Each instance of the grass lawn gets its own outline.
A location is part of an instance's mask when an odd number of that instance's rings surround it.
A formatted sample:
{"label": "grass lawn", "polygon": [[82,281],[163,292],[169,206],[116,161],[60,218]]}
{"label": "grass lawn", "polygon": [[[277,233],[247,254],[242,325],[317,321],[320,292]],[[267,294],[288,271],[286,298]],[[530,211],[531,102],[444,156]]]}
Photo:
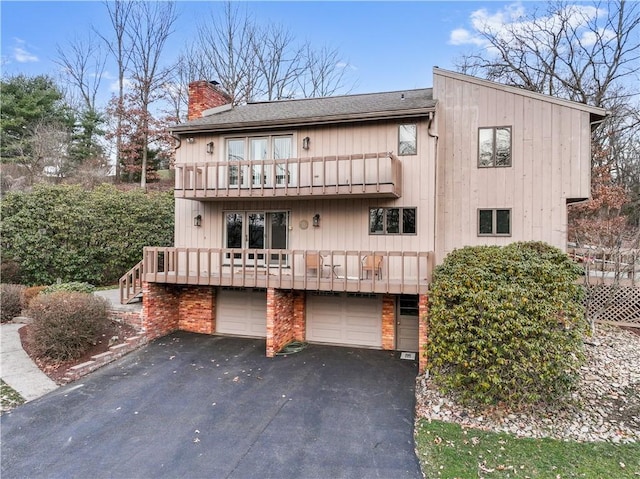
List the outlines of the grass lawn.
{"label": "grass lawn", "polygon": [[9,410],[19,405],[24,403],[25,401],[20,395],[20,394],[0,379],[0,411],[4,412]]}
{"label": "grass lawn", "polygon": [[416,426],[416,444],[418,456],[426,478],[485,478],[489,479],[518,478],[562,479],[573,478],[604,479],[636,479],[640,478],[640,444],[584,443],[546,439],[534,439],[518,438],[508,434],[486,432],[474,429],[464,429],[456,424],[434,421],[420,420]]}

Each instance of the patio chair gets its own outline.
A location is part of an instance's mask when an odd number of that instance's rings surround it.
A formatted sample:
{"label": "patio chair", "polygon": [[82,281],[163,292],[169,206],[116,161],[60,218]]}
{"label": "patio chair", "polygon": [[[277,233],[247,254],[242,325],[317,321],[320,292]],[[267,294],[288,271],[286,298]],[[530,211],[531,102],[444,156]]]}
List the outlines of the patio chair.
{"label": "patio chair", "polygon": [[310,253],[306,255],[306,267],[307,275],[314,276],[322,276],[323,264],[323,257],[317,253]]}
{"label": "patio chair", "polygon": [[375,275],[377,279],[382,279],[382,265],[383,257],[378,255],[368,255],[363,258],[362,263],[362,277],[368,280],[370,272],[372,276]]}

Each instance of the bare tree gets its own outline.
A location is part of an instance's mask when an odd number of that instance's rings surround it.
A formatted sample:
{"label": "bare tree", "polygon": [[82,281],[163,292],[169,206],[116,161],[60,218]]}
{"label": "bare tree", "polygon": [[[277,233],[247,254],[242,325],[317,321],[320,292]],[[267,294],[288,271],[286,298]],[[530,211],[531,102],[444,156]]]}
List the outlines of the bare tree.
{"label": "bare tree", "polygon": [[[121,132],[121,112],[123,108],[125,89],[125,77],[128,65],[130,52],[126,42],[127,38],[126,33],[130,19],[133,3],[131,0],[113,0],[104,2],[107,9],[113,30],[113,38],[98,33],[107,45],[111,53],[116,60],[118,68],[118,99],[119,105],[116,122],[116,130]],[[121,151],[122,149],[122,138],[119,134],[116,138],[116,151],[115,176],[117,182],[120,178]]]}
{"label": "bare tree", "polygon": [[305,64],[298,81],[304,97],[323,97],[332,95],[345,88],[347,62],[341,60],[338,51],[325,46],[318,50],[313,49],[308,43],[305,47]]}
{"label": "bare tree", "polygon": [[479,51],[465,55],[457,62],[457,69],[469,73],[479,73],[489,79],[535,91],[601,107],[607,107],[611,97],[612,87],[625,77],[636,73],[640,56],[640,38],[637,33],[640,22],[640,6],[636,3],[629,4],[625,0],[591,5],[573,4],[561,0],[547,4],[547,11],[536,11],[509,23],[495,22],[492,18],[478,19],[476,24],[477,42],[483,45]]}
{"label": "bare tree", "polygon": [[167,41],[173,30],[173,26],[177,18],[174,2],[135,2],[126,32],[131,49],[130,56],[132,81],[136,84],[133,91],[137,93],[141,113],[143,142],[141,180],[141,188],[146,189],[149,138],[148,129],[149,107],[162,91],[161,87],[169,77],[169,70],[161,66],[161,55]]}
{"label": "bare tree", "polygon": [[77,37],[69,42],[65,47],[57,46],[58,59],[54,60],[62,68],[64,73],[79,95],[86,110],[97,111],[96,104],[96,98],[105,69],[106,57],[100,45],[92,35],[84,37]]}
{"label": "bare tree", "polygon": [[296,81],[300,76],[304,68],[304,49],[295,46],[293,35],[281,26],[271,24],[263,30],[257,30],[252,37],[253,50],[257,64],[257,72],[259,76],[258,95],[267,100],[275,100],[289,98],[295,96]]}
{"label": "bare tree", "polygon": [[221,13],[212,11],[211,17],[198,26],[197,42],[182,55],[180,63],[181,81],[187,82],[199,79],[216,80],[233,99],[235,104],[258,100],[273,100],[297,97],[326,96],[345,88],[346,70],[337,50],[328,48],[317,50],[306,44],[297,42],[292,33],[281,26],[271,24],[263,27],[254,20],[245,9],[231,2],[226,2]]}

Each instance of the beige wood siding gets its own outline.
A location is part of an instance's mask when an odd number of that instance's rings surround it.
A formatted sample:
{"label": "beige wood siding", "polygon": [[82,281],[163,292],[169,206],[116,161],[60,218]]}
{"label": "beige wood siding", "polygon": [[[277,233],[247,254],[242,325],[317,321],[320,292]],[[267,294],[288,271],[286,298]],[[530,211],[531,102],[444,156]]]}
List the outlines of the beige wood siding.
{"label": "beige wood siding", "polygon": [[[290,211],[289,248],[301,250],[331,250],[430,251],[434,250],[435,184],[435,140],[427,135],[427,119],[419,120],[405,120],[348,124],[326,127],[304,128],[293,132],[298,157],[309,157],[376,152],[397,152],[398,125],[402,123],[418,123],[418,155],[398,157],[402,164],[402,197],[397,199],[351,198],[302,200],[292,199],[265,200],[198,201],[176,198],[175,246],[180,247],[198,247],[203,248],[224,247],[224,211]],[[370,207],[391,207],[417,207],[417,235],[369,235],[368,213]],[[177,163],[189,163],[207,161],[224,161],[224,135],[195,135],[193,144],[183,140],[177,152]],[[300,220],[306,220],[310,226],[315,213],[321,216],[320,228],[300,228]],[[310,150],[302,150],[302,139],[307,136],[312,140]],[[215,154],[206,154],[206,144],[211,141],[215,143]],[[193,218],[198,214],[202,215],[202,226],[194,227]],[[251,136],[265,134],[282,132],[252,132]],[[293,133],[288,129],[283,133]]]}
{"label": "beige wood siding", "polygon": [[[457,75],[435,70],[434,75],[434,98],[438,99],[436,124],[439,135],[438,164],[436,262],[441,262],[445,255],[455,248],[480,244],[503,244],[524,240],[541,240],[565,249],[567,236],[567,199],[588,198],[590,190],[590,133],[589,112],[557,101],[547,101],[544,97],[520,93],[516,90],[480,81],[470,81]],[[477,139],[478,127],[512,126],[512,166],[504,168],[478,168]],[[479,208],[512,209],[511,237],[477,237],[477,212]]]}

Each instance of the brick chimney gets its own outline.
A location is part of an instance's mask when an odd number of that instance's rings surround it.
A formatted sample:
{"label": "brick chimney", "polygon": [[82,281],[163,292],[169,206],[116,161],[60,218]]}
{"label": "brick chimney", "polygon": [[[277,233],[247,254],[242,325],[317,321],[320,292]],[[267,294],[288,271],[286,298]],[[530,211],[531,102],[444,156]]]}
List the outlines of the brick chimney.
{"label": "brick chimney", "polygon": [[193,120],[202,117],[203,112],[209,109],[232,103],[232,98],[218,87],[218,83],[201,80],[192,82],[188,85],[188,93],[189,97],[188,106],[188,120]]}

